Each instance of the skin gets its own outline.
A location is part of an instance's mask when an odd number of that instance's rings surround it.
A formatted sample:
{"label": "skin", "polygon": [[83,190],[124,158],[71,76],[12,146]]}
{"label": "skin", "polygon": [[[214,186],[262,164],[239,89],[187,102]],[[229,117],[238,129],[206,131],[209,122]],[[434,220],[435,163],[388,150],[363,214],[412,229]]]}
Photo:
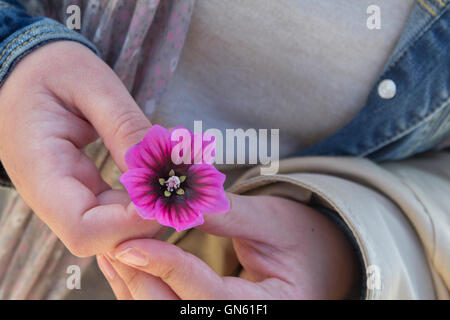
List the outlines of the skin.
{"label": "skin", "polygon": [[112,190],[102,179],[95,165],[81,150],[100,135],[122,173],[127,170],[124,160],[124,154],[129,147],[139,142],[151,125],[113,71],[93,53],[81,44],[67,41],[61,41],[48,44],[34,51],[19,62],[0,89],[0,158],[12,181],[19,192],[34,211],[60,238],[73,254],[84,257],[107,251],[122,241],[138,236],[152,236],[161,228],[153,221],[144,221],[138,217],[125,191]]}
{"label": "skin", "polygon": [[[358,264],[346,237],[333,223],[316,211],[302,204],[281,198],[260,196],[249,197],[228,195],[233,207],[226,215],[205,215],[205,224],[199,228],[206,232],[232,238],[236,252],[244,270],[239,278],[221,278],[200,260],[170,244],[152,239],[163,230],[155,221],[141,219],[125,191],[112,189],[104,182],[92,161],[83,153],[82,148],[100,136],[120,170],[127,171],[123,156],[127,149],[141,140],[151,125],[121,82],[110,68],[86,47],[75,42],[61,41],[45,45],[24,57],[14,68],[0,90],[0,158],[16,188],[35,213],[55,232],[73,254],[80,257],[98,255],[99,263],[119,299],[238,298],[254,299],[275,298],[348,298],[357,285]],[[147,258],[147,264],[140,266],[125,264],[124,255],[116,255],[132,247]]]}
{"label": "skin", "polygon": [[207,265],[201,260],[174,245],[154,239],[137,239],[124,242],[108,254],[96,257],[101,268],[118,299],[340,299],[357,297],[359,293],[357,275],[359,266],[345,237],[328,218],[308,207],[299,203],[281,198],[266,196],[230,196],[232,208],[226,215],[206,215],[205,224],[198,228],[212,234],[232,238],[235,251],[243,268],[240,277],[220,277]]}

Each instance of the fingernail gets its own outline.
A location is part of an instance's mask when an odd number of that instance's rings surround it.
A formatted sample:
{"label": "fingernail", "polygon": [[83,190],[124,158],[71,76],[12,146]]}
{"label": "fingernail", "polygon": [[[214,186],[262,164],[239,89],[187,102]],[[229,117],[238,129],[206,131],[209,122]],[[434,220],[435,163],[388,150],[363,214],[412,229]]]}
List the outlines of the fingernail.
{"label": "fingernail", "polygon": [[104,256],[99,256],[98,263],[100,268],[106,277],[111,281],[116,277],[116,272],[112,265],[109,262]]}
{"label": "fingernail", "polygon": [[117,254],[116,257],[117,259],[126,264],[132,265],[140,267],[146,266],[148,263],[148,257],[143,254],[139,251],[133,248],[129,248]]}

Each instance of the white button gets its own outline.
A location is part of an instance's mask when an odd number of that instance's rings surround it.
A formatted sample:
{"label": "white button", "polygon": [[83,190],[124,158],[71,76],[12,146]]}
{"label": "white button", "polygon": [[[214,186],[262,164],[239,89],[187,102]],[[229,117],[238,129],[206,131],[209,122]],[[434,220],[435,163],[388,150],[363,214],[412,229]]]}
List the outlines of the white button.
{"label": "white button", "polygon": [[393,81],[389,79],[385,79],[379,83],[378,89],[378,93],[381,98],[386,99],[390,99],[394,97],[396,93],[396,85]]}

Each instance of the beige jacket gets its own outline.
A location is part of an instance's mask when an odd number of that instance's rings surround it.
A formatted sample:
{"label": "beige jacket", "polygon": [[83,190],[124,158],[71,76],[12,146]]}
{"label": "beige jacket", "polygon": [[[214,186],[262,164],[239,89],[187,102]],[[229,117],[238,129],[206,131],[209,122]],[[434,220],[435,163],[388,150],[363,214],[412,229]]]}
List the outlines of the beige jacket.
{"label": "beige jacket", "polygon": [[337,211],[353,233],[361,252],[367,274],[367,289],[365,295],[367,299],[449,299],[450,270],[450,152],[438,152],[427,154],[413,159],[378,165],[365,159],[337,157],[333,158],[327,157],[294,158],[281,161],[279,174],[271,176],[260,176],[258,168],[252,169],[234,184],[230,191],[243,194],[267,194],[286,197],[307,203],[318,202]]}

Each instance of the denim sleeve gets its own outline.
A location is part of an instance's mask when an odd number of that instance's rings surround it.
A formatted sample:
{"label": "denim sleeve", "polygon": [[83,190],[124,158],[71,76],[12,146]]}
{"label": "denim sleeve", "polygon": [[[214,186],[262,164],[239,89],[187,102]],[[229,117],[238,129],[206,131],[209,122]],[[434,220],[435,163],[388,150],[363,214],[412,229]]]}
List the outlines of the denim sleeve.
{"label": "denim sleeve", "polygon": [[[33,17],[28,15],[24,7],[16,0],[0,0],[0,86],[3,84],[7,77],[21,58],[35,49],[51,41],[64,40],[75,41],[85,45],[97,54],[97,49],[86,39],[82,35],[51,19],[39,16]],[[0,186],[11,186],[11,183],[3,167],[0,162]]]}

